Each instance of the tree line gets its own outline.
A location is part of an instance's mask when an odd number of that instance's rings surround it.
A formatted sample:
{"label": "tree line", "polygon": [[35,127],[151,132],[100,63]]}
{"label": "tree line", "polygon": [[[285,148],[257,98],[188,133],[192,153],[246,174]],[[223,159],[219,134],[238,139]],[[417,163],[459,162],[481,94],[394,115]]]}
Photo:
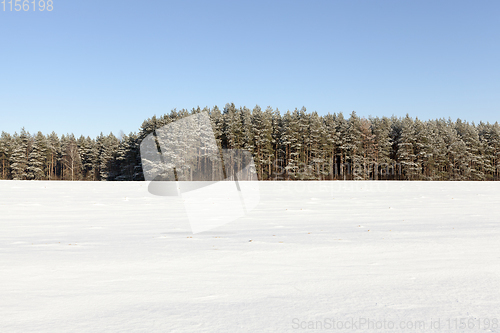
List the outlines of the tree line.
{"label": "tree line", "polygon": [[464,121],[447,119],[423,120],[407,117],[360,117],[353,111],[347,118],[341,113],[321,116],[314,112],[309,113],[303,108],[281,114],[278,109],[268,107],[263,111],[258,105],[252,109],[236,106],[231,102],[221,110],[217,107],[187,110],[172,110],[169,114],[145,120],[138,131],[118,138],[111,133],[93,138],[69,134],[58,136],[55,132],[45,135],[40,132],[33,135],[23,129],[13,134],[2,132],[0,139],[0,179],[39,180],[139,181],[145,180],[141,164],[140,145],[145,137],[157,129],[171,122],[196,113],[205,112],[209,114],[216,141],[221,149],[242,149],[250,152],[253,156],[257,174],[260,180],[500,180],[500,125],[481,122],[477,124]]}

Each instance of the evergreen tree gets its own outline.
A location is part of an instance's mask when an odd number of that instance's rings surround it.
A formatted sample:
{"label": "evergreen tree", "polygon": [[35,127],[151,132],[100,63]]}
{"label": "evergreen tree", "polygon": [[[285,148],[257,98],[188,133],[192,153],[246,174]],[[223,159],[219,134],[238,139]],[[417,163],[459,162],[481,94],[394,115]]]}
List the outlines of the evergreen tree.
{"label": "evergreen tree", "polygon": [[33,141],[32,147],[30,152],[28,158],[27,179],[37,180],[41,180],[45,178],[45,173],[44,167],[46,163],[46,157],[47,145],[45,136],[40,132],[38,132]]}
{"label": "evergreen tree", "polygon": [[289,110],[284,114],[283,118],[283,122],[282,137],[281,141],[284,146],[285,156],[285,163],[286,179],[298,179],[300,150],[301,145],[299,139],[299,114],[296,108],[292,115]]}
{"label": "evergreen tree", "polygon": [[413,180],[418,179],[419,172],[419,168],[417,162],[416,164],[417,158],[415,152],[416,135],[415,130],[415,125],[413,119],[407,115],[403,120],[401,125],[401,130],[399,138],[397,145],[397,161],[401,168],[402,175],[405,179],[409,180]]}
{"label": "evergreen tree", "polygon": [[118,170],[117,155],[119,144],[119,140],[111,133],[107,136],[102,138],[99,145],[100,152],[99,156],[100,172],[100,176],[101,180],[113,180],[118,174]]}
{"label": "evergreen tree", "polygon": [[415,163],[416,163],[414,179],[416,180],[427,179],[429,176],[429,167],[433,162],[433,157],[431,145],[432,144],[432,140],[427,126],[417,118],[414,122],[415,140],[413,144],[413,149],[415,157]]}
{"label": "evergreen tree", "polygon": [[136,165],[136,158],[138,146],[138,139],[136,133],[131,133],[128,135],[124,135],[121,140],[118,148],[117,155],[117,160],[120,166],[120,176],[117,177],[117,180],[134,180],[134,173]]}
{"label": "evergreen tree", "polygon": [[242,148],[249,152],[254,153],[255,145],[255,138],[253,126],[252,121],[252,115],[251,111],[247,108],[243,107],[241,111],[242,134]]}
{"label": "evergreen tree", "polygon": [[253,111],[253,128],[255,147],[255,162],[259,178],[260,180],[267,179],[270,175],[273,155],[272,148],[272,109],[268,108],[263,113],[260,107],[257,104]]}
{"label": "evergreen tree", "polygon": [[390,133],[391,131],[391,121],[388,117],[378,118],[379,117],[370,119],[372,126],[372,130],[374,137],[375,150],[374,163],[374,172],[373,179],[389,179],[389,167],[392,161],[391,158],[391,151],[392,145]]}
{"label": "evergreen tree", "polygon": [[300,147],[300,151],[298,160],[299,162],[299,170],[297,174],[300,180],[308,179],[312,179],[313,175],[312,169],[312,165],[310,165],[310,146],[311,142],[310,133],[310,116],[305,112],[307,111],[305,107],[302,107],[298,114],[298,135]]}
{"label": "evergreen tree", "polygon": [[348,172],[351,172],[353,180],[361,180],[365,178],[363,171],[363,145],[361,131],[361,119],[357,115],[354,110],[349,117],[346,138],[346,142],[345,146],[347,149],[347,154],[346,158],[348,165]]}
{"label": "evergreen tree", "polygon": [[349,124],[347,120],[344,118],[343,113],[340,113],[335,117],[336,131],[338,134],[338,139],[337,144],[339,164],[339,173],[340,179],[346,180],[351,172],[351,168],[348,159],[348,154],[350,145],[348,141]]}
{"label": "evergreen tree", "polygon": [[274,152],[273,159],[273,168],[269,179],[275,179],[278,177],[283,177],[284,165],[284,152],[281,138],[283,130],[283,121],[280,112],[277,108],[272,114],[272,144],[271,151]]}
{"label": "evergreen tree", "polygon": [[87,180],[93,180],[93,176],[92,172],[93,168],[92,161],[92,152],[93,140],[89,137],[85,137],[82,135],[77,141],[78,148],[80,153],[81,165],[82,179]]}
{"label": "evergreen tree", "polygon": [[428,168],[430,171],[430,180],[448,180],[449,178],[447,167],[448,162],[447,155],[448,148],[446,143],[443,137],[443,128],[445,127],[445,123],[441,120],[436,120],[428,122],[427,126],[429,131],[430,131],[432,140],[431,147],[432,160],[428,164]]}
{"label": "evergreen tree", "polygon": [[66,170],[66,174],[65,179],[70,180],[80,180],[81,176],[82,166],[80,151],[76,140],[73,134],[69,134],[71,135],[66,136],[64,141],[63,148],[63,163]]}
{"label": "evergreen tree", "polygon": [[374,165],[375,167],[376,155],[377,155],[376,136],[372,131],[372,127],[370,121],[364,118],[360,119],[359,130],[361,142],[361,151],[360,153],[362,169],[362,174],[359,176],[363,179],[370,179],[375,174]]}
{"label": "evergreen tree", "polygon": [[220,110],[216,105],[210,112],[210,116],[212,127],[217,144],[221,150],[224,146],[223,145],[223,138],[224,124],[223,117]]}
{"label": "evergreen tree", "polygon": [[58,165],[59,157],[61,154],[61,146],[59,138],[55,132],[52,132],[47,138],[46,142],[47,144],[47,148],[46,155],[47,153],[46,163],[47,175],[49,180],[57,179],[58,175],[59,166]]}
{"label": "evergreen tree", "polygon": [[309,163],[311,166],[311,173],[308,179],[315,179],[322,180],[327,177],[329,168],[328,167],[326,157],[327,136],[325,127],[323,121],[317,113],[318,112],[314,112],[310,115],[309,134],[310,141],[309,142],[308,157]]}
{"label": "evergreen tree", "polygon": [[338,175],[337,154],[337,148],[340,143],[340,139],[336,124],[336,115],[331,115],[330,113],[323,117],[325,134],[324,135],[324,145],[325,167],[328,171],[329,179],[334,179]]}
{"label": "evergreen tree", "polygon": [[485,124],[481,122],[478,126],[478,130],[483,147],[484,155],[484,159],[486,179],[490,180],[494,180],[499,178],[500,165],[500,126],[497,121],[494,125],[489,123]]}
{"label": "evergreen tree", "polygon": [[30,144],[30,134],[23,129],[22,129],[20,134],[15,133],[13,142],[12,153],[10,159],[12,176],[14,180],[24,180],[28,178],[28,159]]}
{"label": "evergreen tree", "polygon": [[11,135],[3,131],[0,138],[0,161],[1,175],[2,179],[10,179],[10,159],[12,147],[12,139]]}
{"label": "evergreen tree", "polygon": [[223,113],[223,125],[222,140],[224,148],[235,149],[240,149],[243,147],[242,136],[242,119],[239,110],[235,107],[234,103],[228,104],[227,103],[225,107]]}

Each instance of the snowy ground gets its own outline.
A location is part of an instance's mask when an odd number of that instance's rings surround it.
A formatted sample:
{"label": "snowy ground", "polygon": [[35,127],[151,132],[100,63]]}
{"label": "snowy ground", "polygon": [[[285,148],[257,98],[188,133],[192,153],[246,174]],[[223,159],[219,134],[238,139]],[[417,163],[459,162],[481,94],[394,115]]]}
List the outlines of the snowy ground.
{"label": "snowy ground", "polygon": [[[331,331],[331,323],[341,332],[500,332],[500,182],[261,182],[261,203],[250,215],[213,230],[193,235],[179,199],[171,197],[155,197],[147,192],[146,182],[26,182],[0,181],[0,332],[274,332]],[[414,322],[424,321],[425,329],[413,329]],[[460,330],[461,317],[468,327]],[[355,329],[339,329],[341,324]]]}

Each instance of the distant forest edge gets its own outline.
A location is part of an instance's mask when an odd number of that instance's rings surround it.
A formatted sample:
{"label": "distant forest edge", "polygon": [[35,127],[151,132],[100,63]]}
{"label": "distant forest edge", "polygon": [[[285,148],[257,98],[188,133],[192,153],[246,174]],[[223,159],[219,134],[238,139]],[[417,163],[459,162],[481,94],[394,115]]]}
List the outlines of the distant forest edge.
{"label": "distant forest edge", "polygon": [[276,109],[269,107],[264,110],[257,106],[251,110],[245,107],[236,108],[234,104],[227,104],[222,111],[216,106],[212,108],[173,111],[160,117],[155,116],[144,121],[138,132],[125,135],[119,139],[111,133],[93,138],[81,136],[78,140],[73,134],[59,136],[55,133],[45,135],[39,132],[33,136],[22,128],[20,133],[11,134],[2,132],[0,140],[0,179],[39,180],[140,181],[144,179],[141,163],[140,148],[141,141],[156,129],[181,118],[204,111],[209,114],[216,139],[221,148],[247,150],[253,154],[256,169],[259,180],[500,180],[500,125],[480,122],[479,124],[441,119],[424,121],[408,117],[359,118],[354,111],[346,119],[342,113],[319,116],[316,112],[308,113],[305,108],[282,114]]}

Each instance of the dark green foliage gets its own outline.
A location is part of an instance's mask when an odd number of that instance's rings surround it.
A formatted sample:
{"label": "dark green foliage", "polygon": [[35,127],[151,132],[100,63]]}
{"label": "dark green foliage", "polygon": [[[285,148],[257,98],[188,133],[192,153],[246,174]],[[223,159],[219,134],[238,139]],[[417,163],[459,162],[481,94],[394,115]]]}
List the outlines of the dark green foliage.
{"label": "dark green foliage", "polygon": [[281,115],[278,110],[268,107],[263,111],[258,105],[251,110],[245,107],[238,108],[232,103],[227,103],[222,111],[217,107],[174,110],[160,117],[155,116],[144,121],[138,132],[125,135],[118,139],[111,133],[105,136],[101,133],[96,139],[81,137],[77,140],[70,134],[59,137],[55,133],[45,136],[39,132],[34,137],[23,129],[21,133],[12,135],[2,132],[0,139],[0,179],[63,180],[144,180],[141,163],[140,144],[146,136],[170,122],[204,111],[209,114],[216,141],[221,149],[243,149],[252,153],[259,179],[264,180],[480,180],[498,180],[500,176],[500,125],[487,123],[472,124],[459,120],[455,121],[442,119],[423,121],[407,116],[403,118],[361,118],[353,111],[347,120],[342,113],[320,116],[316,112],[308,113],[305,108],[288,111]]}
{"label": "dark green foliage", "polygon": [[21,131],[19,136],[16,132],[14,135],[12,145],[12,152],[10,158],[10,167],[13,180],[24,180],[28,179],[28,161],[30,146],[30,134],[24,130],[24,127]]}

